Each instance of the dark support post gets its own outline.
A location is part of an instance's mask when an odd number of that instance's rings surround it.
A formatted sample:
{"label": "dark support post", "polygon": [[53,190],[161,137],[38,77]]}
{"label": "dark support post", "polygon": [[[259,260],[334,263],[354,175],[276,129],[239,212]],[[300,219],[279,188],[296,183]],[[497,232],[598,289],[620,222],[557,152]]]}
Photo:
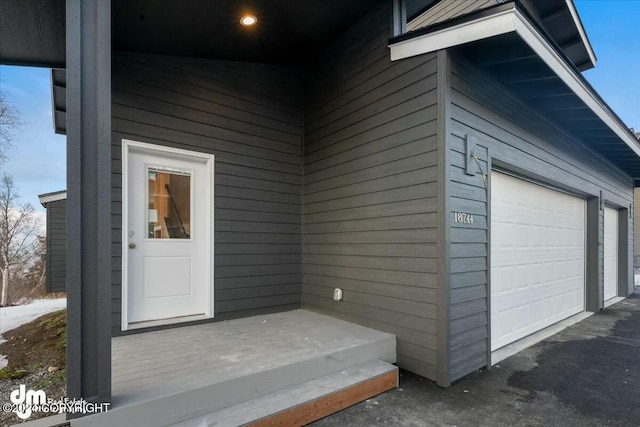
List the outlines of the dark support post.
{"label": "dark support post", "polygon": [[601,251],[603,250],[602,239],[603,228],[601,222],[603,214],[601,200],[603,198],[594,197],[587,199],[587,236],[586,277],[587,288],[586,293],[586,311],[596,312],[600,310],[602,306],[603,295],[602,286],[602,277],[603,273],[600,260],[601,258]]}
{"label": "dark support post", "polygon": [[617,296],[626,297],[634,292],[633,250],[633,239],[629,236],[633,236],[633,219],[630,215],[630,209],[620,209],[618,212],[618,222],[619,226],[618,233],[618,285]]}
{"label": "dark support post", "polygon": [[392,0],[392,18],[391,33],[391,37],[395,37],[405,33],[406,31],[407,17],[405,0]]}
{"label": "dark support post", "polygon": [[68,398],[81,398],[95,402],[109,402],[111,395],[111,343],[110,328],[111,306],[111,147],[111,0],[90,1],[66,0],[67,154],[67,392]]}

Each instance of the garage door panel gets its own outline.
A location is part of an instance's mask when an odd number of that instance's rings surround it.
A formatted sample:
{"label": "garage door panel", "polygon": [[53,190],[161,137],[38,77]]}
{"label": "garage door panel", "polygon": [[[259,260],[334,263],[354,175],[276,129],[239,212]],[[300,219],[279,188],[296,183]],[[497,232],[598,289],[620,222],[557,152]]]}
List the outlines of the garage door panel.
{"label": "garage door panel", "polygon": [[492,351],[584,310],[585,284],[584,262],[585,258],[585,222],[586,202],[582,199],[497,172],[492,173],[491,226],[491,289]]}

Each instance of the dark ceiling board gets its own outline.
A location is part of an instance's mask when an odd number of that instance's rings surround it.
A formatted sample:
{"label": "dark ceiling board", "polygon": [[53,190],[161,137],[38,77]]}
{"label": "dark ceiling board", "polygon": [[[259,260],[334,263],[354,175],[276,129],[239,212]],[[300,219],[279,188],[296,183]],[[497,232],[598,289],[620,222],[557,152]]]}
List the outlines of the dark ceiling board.
{"label": "dark ceiling board", "polygon": [[0,0],[0,64],[28,66],[53,67],[64,67],[65,63],[65,0]]}
{"label": "dark ceiling board", "polygon": [[522,87],[519,91],[522,96],[527,99],[531,101],[544,100],[551,100],[564,99],[565,97],[576,96],[571,92],[567,90],[560,92],[544,92],[542,86],[531,83],[529,88],[523,89]]}
{"label": "dark ceiling board", "polygon": [[498,66],[515,62],[520,62],[537,59],[539,58],[535,53],[519,56],[506,56],[496,55],[494,58],[490,57],[486,57],[482,62],[478,61],[477,63],[482,66]]}
{"label": "dark ceiling board", "polygon": [[596,124],[603,124],[602,120],[597,117],[590,109],[585,109],[581,110],[576,110],[556,111],[555,116],[559,121],[568,122],[589,122],[591,125]]}
{"label": "dark ceiling board", "polygon": [[585,104],[580,101],[580,99],[574,96],[561,96],[551,99],[547,98],[539,99],[533,99],[529,102],[541,110],[552,112],[550,111],[567,110],[589,110],[589,108],[585,106]]}
{"label": "dark ceiling board", "polygon": [[52,75],[52,78],[56,85],[64,87],[66,87],[66,70],[64,69],[52,69],[51,71]]}
{"label": "dark ceiling board", "polygon": [[608,137],[617,139],[619,138],[614,132],[609,129],[583,129],[585,128],[581,129],[582,132],[589,137],[597,138]]}
{"label": "dark ceiling board", "polygon": [[575,121],[573,122],[569,122],[567,123],[572,123],[580,129],[586,132],[595,131],[601,131],[603,130],[612,131],[607,127],[603,125],[602,126],[602,122],[600,122],[600,125],[594,125],[593,127],[589,127],[589,125],[585,125],[583,122],[582,124]]}
{"label": "dark ceiling board", "polygon": [[[608,150],[615,151],[616,145],[616,139],[607,137],[600,137],[592,138],[594,137],[581,136],[581,140],[590,145],[604,147]],[[628,146],[624,145],[621,150],[629,150]],[[605,142],[608,140],[610,142]]]}
{"label": "dark ceiling board", "polygon": [[542,20],[545,24],[551,21],[559,18],[563,18],[567,13],[569,13],[568,9],[564,7],[557,9],[555,11],[547,12],[543,17],[542,15]]}
{"label": "dark ceiling board", "polygon": [[497,69],[501,67],[517,67],[521,64],[534,64],[539,63],[540,59],[518,35],[514,33],[509,33],[454,48],[454,50],[459,51],[466,57],[470,59],[475,63],[483,67],[494,67]]}
{"label": "dark ceiling board", "polygon": [[623,147],[616,146],[615,144],[599,144],[592,141],[584,141],[587,145],[609,156],[618,155],[624,155],[629,154],[630,149],[627,146]]}
{"label": "dark ceiling board", "polygon": [[562,99],[575,97],[575,95],[564,83],[559,80],[532,80],[532,81],[508,85],[512,90],[524,98],[531,100],[549,98],[555,99],[562,98]]}
{"label": "dark ceiling board", "polygon": [[526,65],[521,61],[511,62],[507,64],[502,64],[498,66],[494,66],[488,67],[497,74],[501,76],[501,82],[509,84],[527,82],[545,79],[554,79],[559,81],[559,79],[541,60],[533,61],[530,60]]}
{"label": "dark ceiling board", "polygon": [[564,49],[571,49],[576,48],[582,46],[582,41],[579,37],[574,37],[564,42],[561,47]]}
{"label": "dark ceiling board", "polygon": [[66,88],[54,85],[52,88],[53,93],[54,109],[58,111],[66,111]]}
{"label": "dark ceiling board", "polygon": [[[294,65],[302,64],[366,15],[387,2],[386,0],[268,0],[218,0],[214,1],[184,0],[178,4],[171,0],[113,0],[113,49],[117,51],[171,55],[201,58]],[[244,27],[238,22],[246,12],[255,15],[259,21],[252,27]]]}
{"label": "dark ceiling board", "polygon": [[503,76],[502,79],[503,83],[512,86],[523,85],[527,85],[531,83],[550,81],[560,81],[557,76],[553,75],[539,75],[538,77],[516,76],[518,77]]}

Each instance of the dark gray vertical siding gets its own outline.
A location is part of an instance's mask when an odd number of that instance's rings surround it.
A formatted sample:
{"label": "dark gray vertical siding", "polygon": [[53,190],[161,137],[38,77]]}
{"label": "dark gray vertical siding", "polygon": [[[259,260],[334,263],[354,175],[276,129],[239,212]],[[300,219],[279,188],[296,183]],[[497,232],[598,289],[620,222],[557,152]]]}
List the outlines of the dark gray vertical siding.
{"label": "dark gray vertical siding", "polygon": [[[601,189],[605,199],[621,207],[627,207],[633,198],[633,180],[607,161],[533,111],[472,65],[454,57],[452,64],[452,86],[451,125],[447,144],[451,158],[450,212],[460,211],[474,214],[474,224],[453,224],[451,231],[451,320],[451,381],[455,380],[487,364],[488,306],[488,207],[487,191],[479,171],[487,173],[491,163],[565,189],[586,197],[599,197]],[[476,176],[465,176],[464,137],[473,134],[477,142],[476,153],[479,159]],[[600,211],[597,281],[602,284],[602,228],[603,215]]]}
{"label": "dark gray vertical siding", "polygon": [[113,60],[113,175],[113,332],[120,333],[121,322],[121,139],[127,139],[215,154],[215,320],[299,308],[301,303],[302,78],[300,72],[291,69],[259,65],[173,58],[118,54]]}
{"label": "dark gray vertical siding", "polygon": [[599,197],[592,197],[587,199],[587,221],[588,225],[595,224],[598,226],[588,226],[586,243],[587,247],[586,267],[587,281],[586,309],[590,311],[595,311],[599,310],[603,295],[603,290],[599,285],[603,280],[603,271],[604,267],[603,252],[603,243],[604,239],[603,230],[603,216],[601,210],[602,205]]}
{"label": "dark gray vertical siding", "polygon": [[46,204],[46,210],[47,232],[46,239],[46,291],[50,293],[66,291],[66,199],[53,201]]}
{"label": "dark gray vertical siding", "polygon": [[[333,47],[308,68],[305,112],[303,289],[303,307],[395,334],[397,338],[398,362],[399,366],[435,380],[437,256],[436,251],[437,188],[436,97],[436,54],[426,55],[391,63],[387,46],[389,13],[386,7],[369,15],[336,42]],[[337,302],[332,299],[334,287],[344,289],[344,301]]]}

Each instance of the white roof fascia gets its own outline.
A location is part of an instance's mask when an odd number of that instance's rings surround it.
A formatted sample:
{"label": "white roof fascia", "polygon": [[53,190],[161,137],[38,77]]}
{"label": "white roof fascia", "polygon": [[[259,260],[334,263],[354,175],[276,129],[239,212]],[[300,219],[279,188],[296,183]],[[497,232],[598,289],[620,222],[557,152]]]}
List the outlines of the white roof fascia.
{"label": "white roof fascia", "polygon": [[64,192],[60,192],[40,195],[39,198],[40,203],[44,206],[48,203],[60,200],[63,200],[67,198],[67,194],[65,190]]}
{"label": "white roof fascia", "polygon": [[391,53],[391,60],[393,61],[431,52],[511,32],[515,31],[515,25],[513,17],[514,8],[468,22],[463,23],[442,29],[437,31],[394,43],[389,46]]}

